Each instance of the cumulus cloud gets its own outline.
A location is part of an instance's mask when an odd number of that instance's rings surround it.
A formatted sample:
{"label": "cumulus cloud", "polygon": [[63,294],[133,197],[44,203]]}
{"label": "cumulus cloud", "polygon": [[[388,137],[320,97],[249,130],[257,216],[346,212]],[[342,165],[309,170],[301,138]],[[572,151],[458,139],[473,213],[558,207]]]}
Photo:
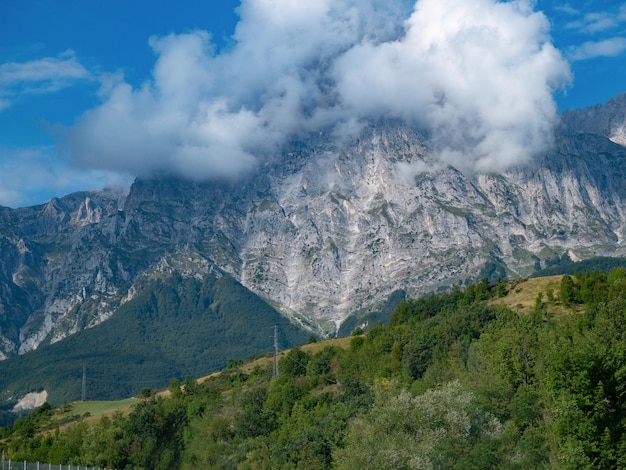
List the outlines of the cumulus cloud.
{"label": "cumulus cloud", "polygon": [[364,111],[372,114],[378,112],[413,120],[430,128],[443,160],[465,169],[482,171],[501,170],[516,164],[527,162],[530,157],[547,148],[556,111],[551,93],[569,80],[569,67],[549,41],[547,20],[542,14],[532,12],[526,2],[499,3],[488,0],[458,1],[420,0],[406,23],[407,34],[399,40],[378,45],[365,42],[353,48],[337,60],[339,90],[354,114]]}
{"label": "cumulus cloud", "polygon": [[69,50],[56,57],[49,57],[21,63],[11,62],[0,64],[0,111],[9,107],[20,94],[56,92],[79,81],[92,79],[91,74],[78,61],[73,51]]}
{"label": "cumulus cloud", "polygon": [[122,81],[110,86],[102,105],[85,113],[66,133],[67,157],[84,166],[145,175],[155,171],[172,171],[191,178],[232,177],[245,172],[265,159],[277,154],[286,141],[308,132],[331,128],[338,134],[357,133],[365,122],[383,117],[403,119],[428,131],[442,160],[470,171],[498,171],[523,162],[547,148],[557,111],[551,94],[570,80],[569,65],[550,42],[548,22],[543,14],[533,11],[530,0],[499,2],[495,0],[419,0],[413,5],[402,0],[243,0],[239,10],[240,18],[230,47],[218,52],[207,32],[200,31],[149,39],[157,58],[150,79],[136,89]]}

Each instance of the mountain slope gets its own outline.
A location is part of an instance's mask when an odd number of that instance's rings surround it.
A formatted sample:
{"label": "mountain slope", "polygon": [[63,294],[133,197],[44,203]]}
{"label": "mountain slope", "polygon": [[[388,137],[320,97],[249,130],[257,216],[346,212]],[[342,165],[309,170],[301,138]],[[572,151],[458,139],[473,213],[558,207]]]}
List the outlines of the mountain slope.
{"label": "mountain slope", "polygon": [[499,174],[467,175],[436,162],[427,137],[400,122],[378,122],[365,129],[357,140],[339,144],[323,133],[304,137],[255,174],[238,182],[195,183],[169,177],[135,181],[127,196],[109,192],[79,193],[33,208],[0,211],[0,242],[3,248],[0,270],[0,287],[5,295],[0,306],[0,349],[5,357],[32,350],[43,343],[52,343],[107,319],[136,292],[133,284],[148,270],[166,268],[173,258],[192,274],[202,276],[216,268],[227,273],[250,290],[268,300],[291,319],[321,334],[333,334],[352,312],[369,308],[399,289],[413,295],[452,285],[463,285],[480,276],[525,276],[566,254],[573,260],[626,253],[626,149],[601,133],[583,132],[587,110],[564,116],[564,124],[556,131],[554,151],[537,159],[533,165]]}
{"label": "mountain slope", "polygon": [[138,283],[135,296],[119,308],[109,320],[95,327],[80,332],[66,339],[19,356],[0,362],[0,403],[13,403],[28,392],[47,390],[49,403],[57,404],[78,400],[81,395],[82,367],[87,369],[87,394],[89,399],[114,399],[135,395],[143,388],[163,388],[171,379],[202,375],[225,367],[228,359],[245,359],[252,355],[271,351],[273,346],[273,327],[278,326],[279,347],[284,348],[306,342],[307,334],[293,325],[267,304],[230,277],[216,273],[207,275],[202,279],[181,276],[177,271],[145,279]]}

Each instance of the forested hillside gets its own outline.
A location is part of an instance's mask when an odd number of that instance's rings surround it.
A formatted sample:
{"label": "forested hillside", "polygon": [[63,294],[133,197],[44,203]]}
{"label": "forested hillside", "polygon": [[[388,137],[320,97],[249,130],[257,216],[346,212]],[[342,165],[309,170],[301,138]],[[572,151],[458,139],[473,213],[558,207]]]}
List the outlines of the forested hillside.
{"label": "forested hillside", "polygon": [[201,280],[194,277],[184,277],[176,273],[150,278],[138,283],[136,295],[127,302],[107,321],[97,326],[80,332],[60,342],[45,346],[29,353],[0,362],[0,403],[10,407],[15,400],[29,392],[47,390],[51,404],[61,404],[80,399],[82,390],[82,369],[86,368],[87,399],[108,400],[124,398],[137,393],[143,388],[165,388],[171,379],[202,375],[226,367],[228,359],[242,359],[272,350],[273,328],[277,325],[279,343],[284,349],[305,342],[309,334],[296,326],[264,301],[227,275],[207,275]]}
{"label": "forested hillside", "polygon": [[192,380],[170,385],[171,396],[146,398],[127,415],[105,416],[65,426],[54,425],[55,410],[46,406],[2,432],[0,446],[14,458],[131,469],[262,468],[299,469],[506,468],[610,469],[626,467],[626,320],[626,268],[606,272],[564,275],[555,288],[537,292],[531,313],[519,314],[500,302],[522,284],[481,282],[464,289],[400,303],[388,326],[375,326],[364,336],[356,329],[346,349],[328,342],[291,350],[279,362],[279,377],[273,378],[270,357],[232,368],[199,384]]}

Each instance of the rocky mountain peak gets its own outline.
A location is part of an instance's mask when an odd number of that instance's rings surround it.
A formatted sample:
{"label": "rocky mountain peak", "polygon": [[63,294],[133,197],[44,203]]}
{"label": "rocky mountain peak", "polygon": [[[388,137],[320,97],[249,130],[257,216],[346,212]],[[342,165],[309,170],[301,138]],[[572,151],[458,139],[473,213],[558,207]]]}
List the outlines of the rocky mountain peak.
{"label": "rocky mountain peak", "polygon": [[613,142],[626,147],[626,93],[623,93],[616,98],[608,100],[605,104],[592,106],[584,109],[578,109],[569,111],[565,111],[562,115],[562,119],[569,130],[579,133],[593,134],[608,138]]}

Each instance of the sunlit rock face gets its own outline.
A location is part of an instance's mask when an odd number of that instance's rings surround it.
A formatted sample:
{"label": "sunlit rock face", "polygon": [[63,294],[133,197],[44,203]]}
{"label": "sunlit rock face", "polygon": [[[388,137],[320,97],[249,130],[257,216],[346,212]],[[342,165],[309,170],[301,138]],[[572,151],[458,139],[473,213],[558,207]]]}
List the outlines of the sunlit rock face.
{"label": "sunlit rock face", "polygon": [[323,133],[300,139],[246,179],[227,183],[194,183],[171,177],[135,181],[128,194],[108,190],[72,194],[37,207],[0,210],[0,359],[28,351],[103,322],[134,295],[134,283],[143,277],[176,270],[185,276],[201,276],[209,272],[227,272],[251,290],[263,296],[290,317],[315,331],[331,335],[351,312],[375,304],[400,288],[414,295],[452,285],[461,285],[486,275],[523,276],[566,252],[573,260],[605,255],[623,255],[626,251],[626,150],[620,137],[625,132],[626,100],[623,96],[602,107],[565,113],[555,136],[554,150],[536,157],[532,164],[498,173],[467,174],[439,162],[427,136],[409,126],[395,122],[382,122],[365,128],[357,138],[339,143]]}
{"label": "sunlit rock face", "polygon": [[420,292],[477,278],[487,265],[494,265],[510,276],[525,276],[544,260],[569,252],[572,258],[624,253],[626,197],[625,149],[597,135],[560,135],[553,153],[537,159],[533,166],[513,169],[501,174],[466,175],[449,166],[436,165],[423,137],[404,128],[385,125],[369,128],[353,146],[341,149],[327,148],[306,159],[303,166],[268,176],[268,191],[261,196],[258,190],[239,231],[241,264],[231,267],[245,285],[295,312],[338,323],[352,311],[381,300],[397,288]]}

